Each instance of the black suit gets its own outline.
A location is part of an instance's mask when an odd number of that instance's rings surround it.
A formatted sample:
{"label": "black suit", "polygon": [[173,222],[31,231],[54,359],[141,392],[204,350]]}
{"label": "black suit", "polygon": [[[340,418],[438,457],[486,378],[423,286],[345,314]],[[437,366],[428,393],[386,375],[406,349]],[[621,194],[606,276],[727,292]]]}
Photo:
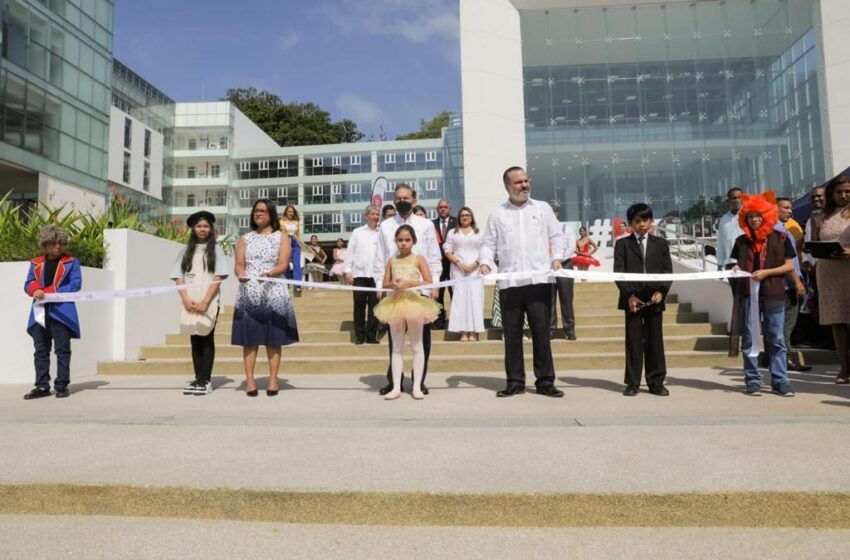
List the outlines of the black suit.
{"label": "black suit", "polygon": [[[660,292],[665,300],[672,282],[616,282],[620,292],[617,308],[625,311],[626,358],[625,381],[627,386],[636,388],[640,386],[642,370],[644,359],[646,363],[646,381],[650,389],[662,387],[666,376],[666,366],[663,342],[663,314],[665,303],[647,306],[633,313],[629,310],[628,301],[632,295],[647,303],[655,292]],[[645,259],[635,234],[616,241],[614,259],[614,271],[629,273],[672,273],[672,262],[668,245],[665,239],[650,235],[646,236],[646,254]]]}
{"label": "black suit", "polygon": [[[443,249],[443,245],[450,231],[457,227],[457,219],[450,215],[447,219],[447,225],[444,236],[442,229],[442,219],[438,217],[437,219],[432,220],[436,229],[438,244],[440,249],[442,260],[442,270],[439,281],[444,281],[450,279],[450,268],[451,264],[446,257]],[[444,323],[446,319],[444,298],[445,288],[440,288],[437,301],[441,306],[440,314],[436,322],[438,323]],[[450,286],[449,291],[450,295],[453,296],[453,291]]]}

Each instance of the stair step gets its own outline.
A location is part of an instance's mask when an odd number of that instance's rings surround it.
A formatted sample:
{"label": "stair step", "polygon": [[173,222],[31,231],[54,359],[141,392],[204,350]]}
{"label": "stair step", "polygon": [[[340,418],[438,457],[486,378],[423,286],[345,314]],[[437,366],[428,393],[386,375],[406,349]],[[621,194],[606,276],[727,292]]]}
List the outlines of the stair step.
{"label": "stair step", "polygon": [[[341,320],[337,318],[314,318],[314,316],[304,317],[296,317],[299,330],[309,331],[314,330],[325,331],[338,329],[342,331],[353,330],[354,326],[353,320]],[[623,312],[619,311],[599,312],[592,316],[576,315],[576,322],[584,326],[595,325],[617,325],[622,329],[623,317]],[[708,321],[708,313],[681,312],[665,314],[665,324],[676,323],[699,323]],[[218,321],[216,328],[228,333],[232,327],[232,321],[225,318]],[[485,326],[490,326],[490,319],[485,319]]]}
{"label": "stair step", "polygon": [[[300,357],[331,356],[386,356],[388,351],[387,342],[377,345],[368,344],[355,346],[350,343],[332,343],[312,342],[293,345],[284,349],[286,359]],[[557,339],[552,341],[552,351],[556,354],[565,354],[599,352],[614,352],[623,350],[624,342],[622,336],[609,338],[583,338],[580,342]],[[434,340],[431,347],[431,356],[444,355],[461,355],[471,352],[476,354],[503,355],[504,343],[499,340],[483,340],[476,343],[463,343],[456,341]],[[724,336],[666,336],[664,348],[668,351],[721,351],[728,348],[728,339]],[[143,359],[187,359],[191,354],[190,345],[173,345],[151,346],[142,348],[139,356]],[[242,358],[242,347],[229,345],[221,345],[216,347],[216,358]]]}
{"label": "stair step", "polygon": [[[380,374],[387,370],[387,354],[376,356],[359,356],[300,358],[287,356],[284,348],[284,358],[281,365],[281,375],[350,373],[355,374]],[[117,362],[103,362],[98,365],[98,375],[193,375],[192,361],[184,358]],[[448,356],[434,355],[429,360],[429,372],[455,373],[460,372],[504,371],[504,354],[465,354]],[[624,352],[612,352],[553,354],[556,371],[560,374],[573,370],[604,369],[619,369],[624,367]],[[711,367],[741,368],[740,358],[731,359],[723,352],[666,351],[667,364],[668,368]],[[243,364],[241,358],[216,358],[214,375],[243,376]],[[527,372],[531,372],[533,368],[530,348],[525,352]],[[266,360],[258,358],[258,372],[262,375]],[[409,358],[405,367],[410,368]]]}
{"label": "stair step", "polygon": [[[725,335],[727,331],[726,325],[720,324],[696,323],[672,323],[666,322],[664,326],[665,337],[679,335],[703,336],[712,335]],[[343,330],[337,329],[298,330],[301,340],[306,343],[315,342],[349,342],[354,340],[353,330]],[[576,334],[581,341],[586,337],[599,337],[611,334],[621,336],[623,332],[623,322],[604,325],[580,325],[576,327]],[[216,343],[226,345],[230,343],[231,337],[229,328],[223,329],[219,323],[215,337]],[[168,334],[165,341],[166,345],[182,345],[187,343],[189,339],[188,335],[174,334]],[[432,340],[458,340],[460,335],[446,331],[434,331],[432,333]],[[491,328],[481,335],[482,340],[500,340],[502,335],[501,329]]]}

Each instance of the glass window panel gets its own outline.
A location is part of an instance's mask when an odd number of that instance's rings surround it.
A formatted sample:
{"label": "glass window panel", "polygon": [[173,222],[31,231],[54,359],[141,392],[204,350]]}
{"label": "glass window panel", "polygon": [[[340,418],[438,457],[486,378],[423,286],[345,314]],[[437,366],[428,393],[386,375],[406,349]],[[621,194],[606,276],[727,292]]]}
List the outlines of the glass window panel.
{"label": "glass window panel", "polygon": [[63,89],[73,96],[77,96],[79,91],[79,71],[73,66],[67,63],[63,68]]}
{"label": "glass window panel", "polygon": [[28,67],[31,72],[40,77],[45,79],[49,76],[47,74],[48,62],[48,50],[40,44],[35,42],[30,42],[29,55],[29,63]]}
{"label": "glass window panel", "polygon": [[80,44],[80,61],[79,68],[90,75],[94,75],[94,60],[95,54],[91,47],[85,44]]}
{"label": "glass window panel", "polygon": [[69,33],[65,37],[65,59],[71,64],[75,66],[79,66],[80,48],[80,41],[73,35]]}
{"label": "glass window panel", "polygon": [[93,79],[84,73],[79,73],[79,90],[78,97],[83,101],[92,105],[93,84],[94,85]]}
{"label": "glass window panel", "polygon": [[7,108],[4,112],[3,141],[7,143],[21,147],[24,142],[24,117],[23,113]]}
{"label": "glass window panel", "polygon": [[23,148],[37,154],[41,154],[42,150],[42,142],[43,126],[42,122],[34,118],[28,117],[26,121],[26,128],[27,126]]}
{"label": "glass window panel", "polygon": [[74,138],[66,134],[60,134],[59,157],[60,162],[69,166],[73,166],[75,161],[75,143]]}

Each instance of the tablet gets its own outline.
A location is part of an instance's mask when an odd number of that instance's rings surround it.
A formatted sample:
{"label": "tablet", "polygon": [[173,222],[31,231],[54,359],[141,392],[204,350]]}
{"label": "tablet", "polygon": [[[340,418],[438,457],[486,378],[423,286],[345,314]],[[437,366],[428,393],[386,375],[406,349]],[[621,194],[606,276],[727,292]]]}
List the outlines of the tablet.
{"label": "tablet", "polygon": [[837,242],[825,242],[809,241],[804,243],[804,251],[819,259],[835,259],[841,257],[839,256],[845,252],[841,244]]}

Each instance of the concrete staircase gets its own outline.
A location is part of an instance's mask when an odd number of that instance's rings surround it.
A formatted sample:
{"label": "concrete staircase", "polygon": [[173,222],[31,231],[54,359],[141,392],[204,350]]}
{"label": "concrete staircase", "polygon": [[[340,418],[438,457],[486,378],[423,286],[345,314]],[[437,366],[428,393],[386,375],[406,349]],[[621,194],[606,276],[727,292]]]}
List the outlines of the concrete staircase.
{"label": "concrete staircase", "polygon": [[[354,346],[351,293],[316,289],[303,292],[302,297],[294,299],[301,343],[284,348],[281,374],[330,373],[375,374],[385,371],[388,361],[386,340],[379,345]],[[552,340],[552,346],[557,372],[562,373],[572,370],[621,369],[624,363],[623,312],[616,310],[617,290],[613,284],[576,283],[575,305],[578,341]],[[665,345],[668,367],[740,367],[740,359],[727,358],[726,326],[709,324],[707,313],[692,312],[690,304],[678,302],[675,295],[670,297],[665,315]],[[493,288],[488,286],[485,296],[485,313],[488,330],[477,343],[460,342],[456,333],[434,330],[428,371],[449,373],[500,372],[504,366],[501,330],[488,327]],[[167,335],[163,345],[143,347],[138,360],[99,363],[98,373],[104,375],[144,375],[167,374],[193,375],[188,336]],[[241,348],[229,345],[233,311],[232,306],[222,310],[217,328],[215,375],[242,375]],[[257,372],[262,375],[265,365],[264,353],[261,349]],[[529,342],[526,346],[527,369],[531,372],[531,346]]]}

